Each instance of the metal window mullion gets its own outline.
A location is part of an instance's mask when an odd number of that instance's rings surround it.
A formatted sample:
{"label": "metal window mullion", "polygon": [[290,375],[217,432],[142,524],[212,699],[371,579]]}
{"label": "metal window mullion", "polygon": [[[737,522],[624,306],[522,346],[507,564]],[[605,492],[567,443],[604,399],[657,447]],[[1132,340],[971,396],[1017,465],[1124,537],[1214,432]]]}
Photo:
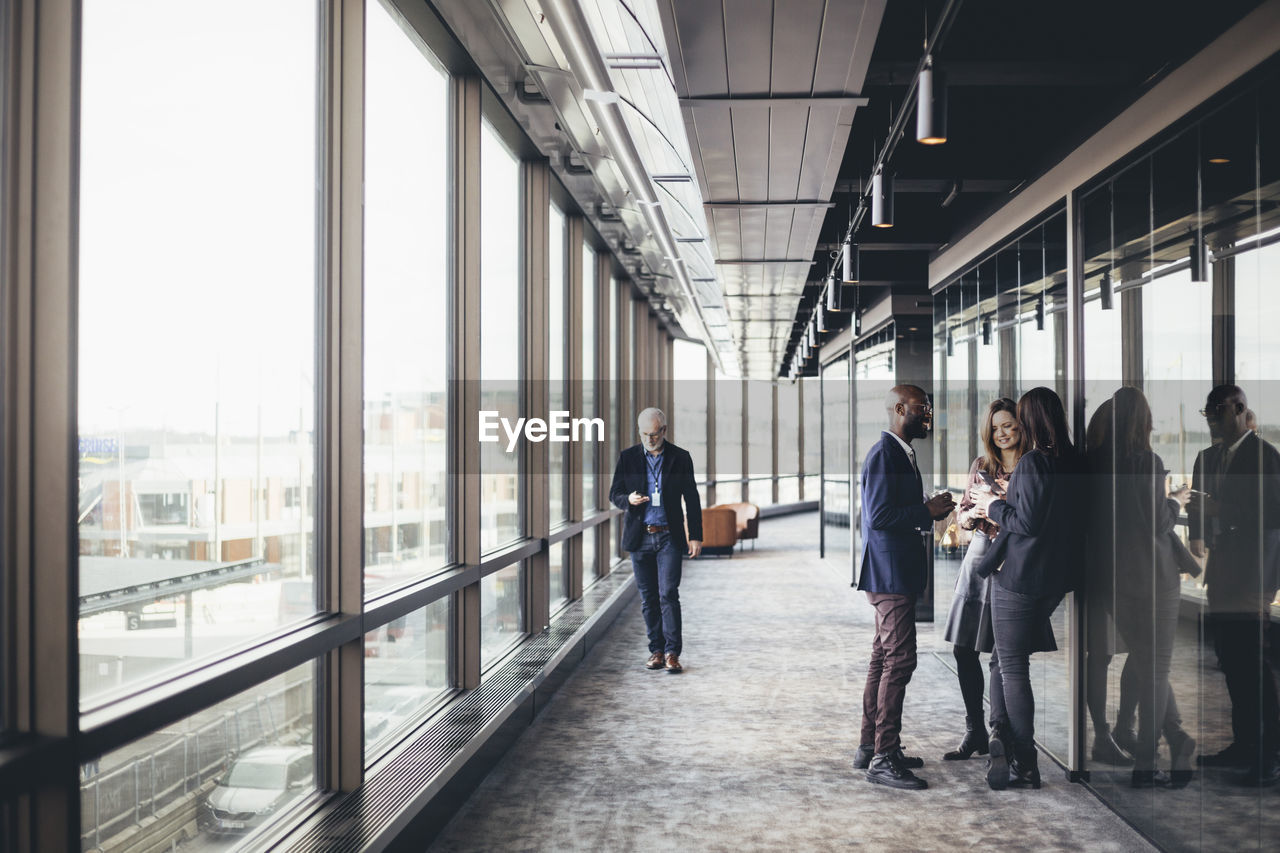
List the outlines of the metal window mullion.
{"label": "metal window mullion", "polygon": [[778,385],[776,379],[770,382],[771,392],[771,502],[776,505],[780,502],[779,469],[779,438]]}
{"label": "metal window mullion", "polygon": [[[614,344],[609,338],[612,277],[612,254],[600,251],[597,255],[595,314],[592,332],[595,336],[594,400],[597,408],[593,415],[607,420],[611,412],[610,403],[611,388],[609,362]],[[590,441],[584,445],[594,456],[595,503],[592,515],[598,514],[602,507],[608,507],[608,492],[612,472],[605,442]],[[608,529],[606,525],[598,528],[594,538],[596,574],[600,576],[608,574],[611,562]]]}
{"label": "metal window mullion", "polygon": [[[480,217],[482,80],[474,76],[459,76],[451,79],[452,110],[451,145],[452,272],[450,294],[451,354],[450,377],[450,473],[455,558],[466,567],[480,565],[481,478],[478,469],[479,447],[478,412],[480,408],[480,305],[481,221]],[[480,585],[478,581],[456,592],[451,629],[454,686],[468,690],[479,686],[481,677],[480,642]]]}
{"label": "metal window mullion", "polygon": [[[49,736],[62,744],[75,741],[79,719],[77,636],[78,566],[76,556],[76,438],[78,199],[80,48],[80,4],[71,0],[7,5],[13,36],[6,52],[6,105],[9,137],[4,165],[6,171],[5,300],[4,526],[5,568],[12,576],[0,629],[6,630],[12,669],[6,671],[6,725],[17,732]],[[47,784],[34,780],[15,818],[20,849],[78,849],[81,816],[77,769],[72,748],[52,751]]]}
{"label": "metal window mullion", "polygon": [[740,460],[740,471],[739,475],[740,489],[740,501],[745,502],[750,502],[750,475],[749,442],[747,441],[749,401],[750,390],[748,380],[744,377],[739,380],[740,384],[739,440]]}
{"label": "metal window mullion", "polygon": [[716,436],[715,421],[716,417],[717,377],[714,361],[708,350],[705,354],[706,405],[707,409],[705,434],[706,444],[705,475],[707,483],[706,503],[709,507],[715,505],[716,493]]}
{"label": "metal window mullion", "polygon": [[797,494],[798,500],[802,501],[806,500],[805,489],[805,405],[804,395],[805,383],[801,380],[796,380],[797,392],[797,464],[798,488]]}
{"label": "metal window mullion", "polygon": [[[1084,261],[1082,207],[1077,191],[1068,194],[1066,201],[1067,288],[1066,359],[1064,375],[1068,392],[1066,402],[1072,414],[1077,447],[1082,447],[1085,425],[1084,277]],[[1086,691],[1085,674],[1086,642],[1084,630],[1086,614],[1084,597],[1074,590],[1066,595],[1067,649],[1067,676],[1069,701],[1067,760],[1069,777],[1076,778],[1086,770]]]}
{"label": "metal window mullion", "polygon": [[[568,249],[566,253],[566,264],[569,277],[567,298],[568,316],[566,331],[569,346],[565,364],[569,384],[568,405],[572,417],[582,417],[584,412],[582,340],[583,330],[583,291],[585,273],[583,261],[585,229],[584,219],[577,215],[568,217]],[[570,442],[568,455],[569,482],[565,493],[569,508],[569,519],[576,521],[583,521],[583,445],[579,442]],[[567,543],[563,557],[569,567],[568,595],[572,601],[582,597],[584,559],[581,536]]]}
{"label": "metal window mullion", "polygon": [[[316,530],[325,532],[317,542],[317,575],[326,583],[319,598],[322,608],[357,617],[363,610],[363,298],[364,0],[340,0],[326,8],[328,36],[324,45],[327,102],[322,107],[324,133],[323,231],[320,326],[320,441],[317,480],[319,496]],[[322,707],[317,709],[324,737],[317,741],[319,768],[326,789],[347,792],[355,790],[363,781],[363,737],[364,656],[362,634],[327,653],[323,658]]]}
{"label": "metal window mullion", "polygon": [[[549,381],[550,346],[563,345],[560,341],[549,341],[550,315],[550,168],[547,160],[525,161],[522,165],[524,215],[522,219],[524,232],[523,277],[526,310],[524,314],[526,351],[522,360],[526,417],[550,419]],[[550,443],[527,443],[525,449],[526,476],[522,478],[529,536],[536,540],[547,538],[550,528],[549,476],[550,468]],[[528,631],[536,633],[548,626],[550,617],[550,576],[549,549],[543,548],[527,560],[525,594]]]}

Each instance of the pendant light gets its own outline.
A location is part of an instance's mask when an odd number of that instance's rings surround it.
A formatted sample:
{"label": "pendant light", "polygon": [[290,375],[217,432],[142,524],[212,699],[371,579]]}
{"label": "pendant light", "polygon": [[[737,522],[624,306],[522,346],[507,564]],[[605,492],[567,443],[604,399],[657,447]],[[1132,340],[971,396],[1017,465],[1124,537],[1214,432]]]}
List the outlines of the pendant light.
{"label": "pendant light", "polygon": [[852,242],[852,236],[846,238],[843,244],[843,282],[847,284],[857,284],[860,280],[860,255],[858,245]]}
{"label": "pendant light", "polygon": [[993,331],[991,318],[989,316],[982,318],[981,327],[981,332],[982,342],[984,346],[990,346],[993,340],[992,331]]}
{"label": "pendant light", "polygon": [[1043,290],[1038,295],[1035,305],[1035,321],[1037,330],[1042,331],[1045,329],[1045,295]]}
{"label": "pendant light", "polygon": [[1202,231],[1196,230],[1193,234],[1189,253],[1191,282],[1196,283],[1206,283],[1210,282],[1208,252]]}
{"label": "pendant light", "polygon": [[920,72],[917,89],[917,142],[928,145],[938,145],[947,142],[947,94],[943,72],[934,70],[931,57],[926,57],[926,67]]}
{"label": "pendant light", "polygon": [[1113,310],[1113,302],[1114,290],[1110,275],[1108,271],[1103,271],[1101,279],[1099,289],[1101,310]]}
{"label": "pendant light", "polygon": [[888,228],[893,227],[894,206],[894,183],[892,174],[886,174],[882,171],[877,171],[872,179],[872,226],[882,228]]}

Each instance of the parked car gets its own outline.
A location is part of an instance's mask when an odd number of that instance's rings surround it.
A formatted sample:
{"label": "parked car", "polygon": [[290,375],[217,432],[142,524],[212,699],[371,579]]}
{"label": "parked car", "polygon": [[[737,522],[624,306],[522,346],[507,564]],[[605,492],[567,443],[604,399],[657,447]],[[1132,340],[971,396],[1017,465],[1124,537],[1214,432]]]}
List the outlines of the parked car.
{"label": "parked car", "polygon": [[271,815],[311,788],[313,783],[314,761],[312,746],[266,746],[250,750],[232,762],[226,773],[219,779],[205,799],[207,829],[214,834],[248,832],[269,820]]}

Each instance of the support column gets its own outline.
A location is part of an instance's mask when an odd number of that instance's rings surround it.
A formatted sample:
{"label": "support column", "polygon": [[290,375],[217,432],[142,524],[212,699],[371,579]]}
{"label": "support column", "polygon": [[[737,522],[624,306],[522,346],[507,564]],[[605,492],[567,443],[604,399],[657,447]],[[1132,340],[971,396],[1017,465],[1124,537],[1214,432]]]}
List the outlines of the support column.
{"label": "support column", "polygon": [[[481,478],[476,466],[479,453],[478,413],[480,405],[480,307],[481,221],[480,217],[481,121],[482,80],[477,77],[456,77],[451,79],[454,142],[452,151],[453,197],[454,280],[450,293],[450,314],[454,346],[450,390],[450,481],[454,492],[451,496],[456,522],[456,560],[467,567],[480,564]],[[454,678],[456,686],[469,690],[479,686],[481,673],[480,621],[480,586],[478,582],[461,589],[455,597],[453,634]]]}
{"label": "support column", "polygon": [[[548,420],[550,416],[549,373],[550,345],[562,345],[562,341],[549,341],[550,304],[550,200],[551,170],[547,160],[522,163],[524,248],[522,276],[526,301],[524,338],[526,346],[523,362],[524,412],[526,417]],[[549,482],[551,444],[544,441],[527,443],[525,449],[525,475],[521,480],[527,514],[529,537],[546,540],[550,529]],[[549,550],[544,548],[527,560],[525,603],[529,633],[539,633],[550,625],[550,577]]]}

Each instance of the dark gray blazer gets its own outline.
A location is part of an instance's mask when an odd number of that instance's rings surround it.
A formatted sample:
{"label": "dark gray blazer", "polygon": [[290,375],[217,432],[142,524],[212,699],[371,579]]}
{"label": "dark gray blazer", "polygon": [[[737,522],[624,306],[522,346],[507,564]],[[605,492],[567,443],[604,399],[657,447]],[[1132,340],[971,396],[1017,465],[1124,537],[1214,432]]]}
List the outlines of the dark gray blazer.
{"label": "dark gray blazer", "polygon": [[[690,539],[702,541],[702,524],[700,500],[691,456],[687,451],[669,442],[664,442],[662,474],[663,509],[666,515],[669,535],[679,549],[687,546],[684,523],[687,514]],[[631,492],[647,493],[647,466],[642,445],[637,444],[622,451],[617,462],[610,491],[610,503],[625,511],[621,547],[629,552],[640,547],[645,533],[644,515],[649,505],[631,506],[628,499]],[[680,498],[685,502],[682,510]]]}

